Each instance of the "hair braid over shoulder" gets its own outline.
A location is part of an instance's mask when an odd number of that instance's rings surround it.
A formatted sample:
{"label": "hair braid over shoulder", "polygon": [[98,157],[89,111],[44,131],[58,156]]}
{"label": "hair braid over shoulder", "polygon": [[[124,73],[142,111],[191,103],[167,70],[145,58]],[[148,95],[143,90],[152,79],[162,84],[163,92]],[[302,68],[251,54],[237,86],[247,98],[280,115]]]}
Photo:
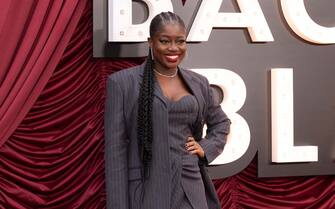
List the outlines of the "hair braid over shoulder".
{"label": "hair braid over shoulder", "polygon": [[152,61],[149,50],[149,55],[145,66],[142,83],[141,82],[140,91],[138,105],[139,105],[138,110],[138,125],[137,132],[139,143],[140,152],[142,160],[144,167],[149,167],[151,162],[152,156],[152,152],[151,150],[153,138],[152,123],[152,105],[153,101],[154,81],[153,73],[152,68]]}
{"label": "hair braid over shoulder", "polygon": [[[152,154],[153,132],[153,123],[152,118],[154,83],[154,74],[153,70],[154,61],[152,57],[152,49],[149,49],[149,54],[145,66],[142,83],[141,82],[138,104],[137,131],[138,140],[140,155],[144,168],[144,176],[147,177],[149,173],[146,173],[150,167],[152,160]],[[165,25],[170,24],[178,24],[185,28],[185,25],[183,21],[179,16],[174,13],[170,12],[162,12],[154,17],[151,22],[150,27],[150,38],[154,37]]]}

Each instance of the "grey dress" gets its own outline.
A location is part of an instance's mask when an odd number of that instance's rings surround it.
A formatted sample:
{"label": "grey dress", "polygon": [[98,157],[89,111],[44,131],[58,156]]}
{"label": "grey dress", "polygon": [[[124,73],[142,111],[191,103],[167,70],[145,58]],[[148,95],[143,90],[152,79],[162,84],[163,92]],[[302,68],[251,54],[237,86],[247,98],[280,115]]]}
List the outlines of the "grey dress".
{"label": "grey dress", "polygon": [[167,100],[169,127],[169,140],[168,138],[170,149],[171,181],[171,209],[208,209],[205,193],[204,185],[202,180],[198,163],[198,156],[187,153],[189,152],[185,149],[185,145],[188,136],[191,136],[193,123],[196,121],[198,112],[198,104],[196,98],[192,95],[187,95],[176,101]]}

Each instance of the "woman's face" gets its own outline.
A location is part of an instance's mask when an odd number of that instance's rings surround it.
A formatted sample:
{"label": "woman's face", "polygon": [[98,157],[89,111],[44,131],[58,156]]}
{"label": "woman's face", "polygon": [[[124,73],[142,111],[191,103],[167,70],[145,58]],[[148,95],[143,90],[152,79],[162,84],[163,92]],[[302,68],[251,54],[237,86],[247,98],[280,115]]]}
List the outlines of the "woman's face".
{"label": "woman's face", "polygon": [[148,39],[150,48],[151,47],[154,59],[154,68],[157,70],[164,71],[171,70],[175,70],[180,63],[183,59],[185,55],[186,51],[186,35],[185,28],[176,23],[174,24],[168,24],[163,26],[161,30],[160,30],[152,37]]}

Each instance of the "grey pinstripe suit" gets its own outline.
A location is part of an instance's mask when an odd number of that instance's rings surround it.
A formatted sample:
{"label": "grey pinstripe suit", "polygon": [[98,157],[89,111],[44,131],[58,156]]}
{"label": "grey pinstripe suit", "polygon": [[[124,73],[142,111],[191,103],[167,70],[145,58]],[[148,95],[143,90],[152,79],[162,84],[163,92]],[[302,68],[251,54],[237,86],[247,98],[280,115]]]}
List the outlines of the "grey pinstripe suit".
{"label": "grey pinstripe suit", "polygon": [[[155,84],[153,107],[153,153],[152,166],[149,179],[143,184],[141,176],[141,162],[139,157],[137,139],[137,102],[144,69],[144,64],[115,73],[108,77],[105,113],[105,162],[107,198],[107,208],[112,209],[169,209],[171,192],[170,185],[170,163],[169,158],[168,129],[168,112],[165,100],[159,90],[158,83]],[[222,151],[229,131],[230,121],[221,109],[220,105],[215,105],[212,96],[212,91],[206,78],[191,71],[180,69],[179,73],[199,103],[198,127],[194,129],[194,137],[199,140],[199,144],[203,147],[206,157],[208,163],[214,160]],[[219,209],[220,207],[213,185],[203,165],[199,165],[205,187],[207,202],[209,209]],[[207,126],[206,138],[201,139],[201,131],[195,132],[197,130],[201,130],[205,122]],[[145,191],[144,199],[140,198]]]}

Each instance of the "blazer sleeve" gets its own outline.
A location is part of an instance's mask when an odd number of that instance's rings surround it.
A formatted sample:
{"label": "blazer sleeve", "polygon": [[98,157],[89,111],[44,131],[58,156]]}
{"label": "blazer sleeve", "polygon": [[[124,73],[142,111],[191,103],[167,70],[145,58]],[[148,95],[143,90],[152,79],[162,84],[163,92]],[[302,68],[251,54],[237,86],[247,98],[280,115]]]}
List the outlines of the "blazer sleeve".
{"label": "blazer sleeve", "polygon": [[125,125],[124,114],[124,96],[119,84],[110,77],[108,77],[107,84],[107,93],[106,97],[104,121],[105,143],[105,176],[106,180],[107,206],[108,209],[129,209],[128,196],[128,173],[127,152],[128,142]]}
{"label": "blazer sleeve", "polygon": [[213,94],[213,90],[210,86],[207,79],[205,79],[206,84],[206,95],[207,95],[206,99],[207,105],[205,105],[206,110],[205,111],[204,122],[207,126],[206,137],[199,141],[199,142],[205,153],[205,163],[207,164],[213,161],[218,155],[222,153],[227,139],[227,135],[229,134],[230,130],[230,125],[231,123],[229,119],[222,109],[220,104],[216,104]]}

